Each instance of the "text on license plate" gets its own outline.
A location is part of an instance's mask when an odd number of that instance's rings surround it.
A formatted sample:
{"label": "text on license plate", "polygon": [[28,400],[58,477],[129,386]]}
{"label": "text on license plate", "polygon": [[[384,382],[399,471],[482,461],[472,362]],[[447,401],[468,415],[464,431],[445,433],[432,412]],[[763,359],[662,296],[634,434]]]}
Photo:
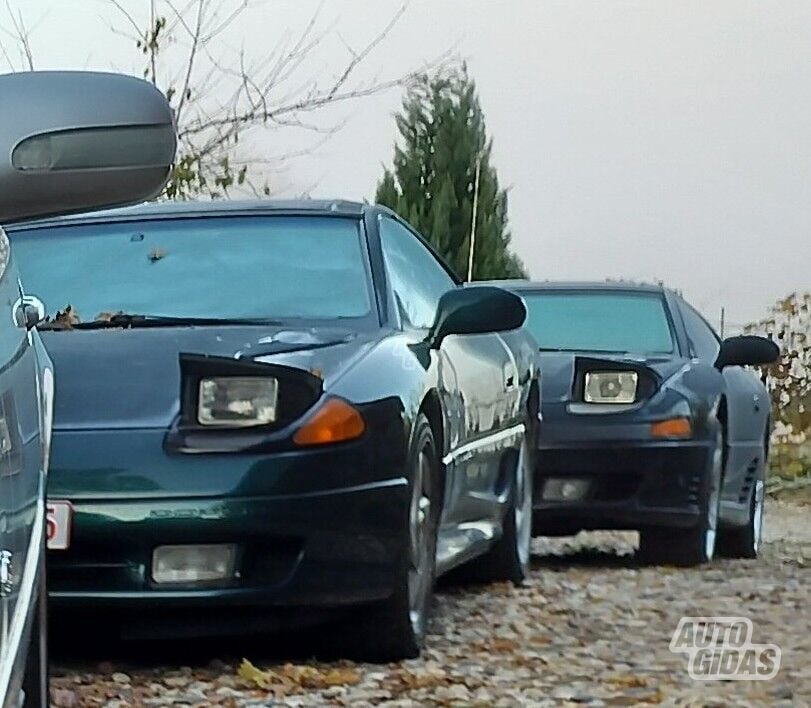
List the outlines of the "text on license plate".
{"label": "text on license plate", "polygon": [[66,550],[70,544],[73,508],[70,502],[64,501],[48,501],[47,506],[47,548],[50,550]]}

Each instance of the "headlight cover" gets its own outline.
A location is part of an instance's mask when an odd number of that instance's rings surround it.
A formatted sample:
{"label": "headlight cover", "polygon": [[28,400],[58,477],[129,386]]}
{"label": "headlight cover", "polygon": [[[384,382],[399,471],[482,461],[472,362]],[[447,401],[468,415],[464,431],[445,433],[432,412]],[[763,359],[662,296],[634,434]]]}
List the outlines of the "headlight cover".
{"label": "headlight cover", "polygon": [[212,377],[200,379],[197,416],[199,424],[205,426],[249,427],[271,424],[277,420],[278,382],[276,378],[253,376],[243,377],[234,376],[230,377]]}
{"label": "headlight cover", "polygon": [[638,373],[633,371],[601,371],[597,372],[585,372],[584,401],[588,403],[603,404],[630,404],[635,403],[638,383]]}

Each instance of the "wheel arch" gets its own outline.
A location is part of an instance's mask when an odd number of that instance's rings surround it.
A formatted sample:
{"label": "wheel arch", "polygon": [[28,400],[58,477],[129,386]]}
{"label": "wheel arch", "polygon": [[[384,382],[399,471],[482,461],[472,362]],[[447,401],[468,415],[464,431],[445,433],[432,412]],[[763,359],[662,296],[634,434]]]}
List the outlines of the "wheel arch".
{"label": "wheel arch", "polygon": [[538,378],[534,378],[531,382],[527,398],[526,406],[530,424],[536,428],[540,422],[541,406],[541,383]]}
{"label": "wheel arch", "polygon": [[771,449],[771,438],[773,430],[773,424],[771,414],[766,416],[766,422],[764,431],[763,450],[763,457],[764,467],[768,466],[768,460]]}
{"label": "wheel arch", "polygon": [[729,456],[728,449],[728,436],[729,432],[728,425],[728,408],[726,395],[722,393],[719,398],[716,415],[717,420],[721,426],[722,442],[722,485],[726,478],[727,474],[727,464]]}
{"label": "wheel arch", "polygon": [[447,494],[446,475],[446,469],[443,459],[446,452],[446,445],[444,420],[444,416],[441,401],[438,392],[434,389],[430,389],[425,395],[420,405],[419,412],[425,414],[433,433],[438,453],[438,460],[437,460],[440,478],[441,496],[443,506]]}

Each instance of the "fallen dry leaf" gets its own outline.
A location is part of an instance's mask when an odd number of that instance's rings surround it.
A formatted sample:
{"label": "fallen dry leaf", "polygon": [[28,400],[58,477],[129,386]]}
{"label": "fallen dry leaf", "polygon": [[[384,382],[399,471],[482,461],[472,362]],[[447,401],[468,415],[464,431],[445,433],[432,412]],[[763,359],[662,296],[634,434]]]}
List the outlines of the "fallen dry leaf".
{"label": "fallen dry leaf", "polygon": [[606,680],[610,683],[617,686],[632,687],[648,687],[648,682],[645,678],[638,676],[628,674],[630,675],[621,675],[609,677]]}

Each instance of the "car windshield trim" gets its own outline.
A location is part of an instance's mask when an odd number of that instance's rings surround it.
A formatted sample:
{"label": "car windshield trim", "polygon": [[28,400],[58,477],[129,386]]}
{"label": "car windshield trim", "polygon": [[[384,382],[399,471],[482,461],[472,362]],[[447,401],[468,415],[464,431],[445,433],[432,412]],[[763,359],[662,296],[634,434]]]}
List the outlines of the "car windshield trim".
{"label": "car windshield trim", "polygon": [[[374,285],[365,224],[359,215],[264,213],[215,213],[208,217],[197,214],[168,218],[150,216],[135,220],[88,221],[28,225],[10,232],[27,287],[42,298],[52,318],[69,306],[79,315],[82,329],[119,328],[122,323],[96,324],[110,313],[155,313],[150,323],[132,322],[133,326],[160,326],[155,318],[222,320],[213,324],[282,324],[292,326],[322,326],[337,322],[342,326],[366,330],[380,327],[380,309]],[[136,262],[113,261],[113,270],[119,267],[130,282],[144,282],[146,286],[132,298],[126,290],[110,284],[111,276],[91,276],[93,281],[102,280],[113,297],[104,297],[91,286],[74,280],[59,271],[51,261],[48,268],[38,267],[42,251],[54,252],[60,248],[66,253],[66,271],[83,265],[83,260],[102,261],[85,252],[77,263],[70,263],[70,240],[86,238],[82,247],[87,251],[92,243],[106,252],[106,238],[116,239],[109,250],[111,258],[127,248],[120,243],[131,235],[133,241],[156,242],[154,265],[143,267]],[[176,254],[194,275],[183,275],[178,285],[180,297],[175,299],[166,279],[159,279],[152,296],[149,269],[167,268]],[[209,246],[221,252],[212,256],[205,254],[199,267],[192,263],[194,254]],[[203,302],[197,303],[191,294],[195,283],[201,283]],[[250,284],[240,284],[241,278],[233,275],[237,267],[245,268]],[[264,249],[261,238],[270,242],[277,237],[281,239],[277,249]],[[285,273],[286,258],[299,266]],[[277,283],[279,287],[266,290],[264,282]],[[228,283],[235,283],[235,296],[231,298]],[[225,262],[225,272],[218,270],[218,258]],[[47,275],[55,272],[59,281],[48,280]],[[302,233],[300,246],[290,245]],[[320,256],[311,260],[306,249]],[[245,294],[259,280],[261,286]],[[215,275],[210,276],[200,277],[201,270]],[[255,268],[250,254],[257,254]]]}

